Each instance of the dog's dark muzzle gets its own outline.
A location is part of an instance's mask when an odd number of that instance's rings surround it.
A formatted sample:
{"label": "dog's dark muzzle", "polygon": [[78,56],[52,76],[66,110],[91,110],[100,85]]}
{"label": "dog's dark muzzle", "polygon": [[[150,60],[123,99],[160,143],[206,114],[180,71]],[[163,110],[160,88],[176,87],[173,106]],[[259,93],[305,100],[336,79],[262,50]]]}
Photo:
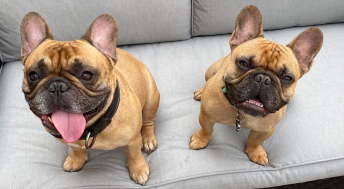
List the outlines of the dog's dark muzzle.
{"label": "dog's dark muzzle", "polygon": [[243,110],[248,113],[254,115],[265,115],[269,113],[273,113],[277,111],[287,103],[282,100],[280,93],[278,85],[276,78],[273,74],[268,71],[257,70],[247,74],[239,80],[236,81],[230,80],[227,78],[224,79],[226,91],[226,96],[230,103],[238,108]]}

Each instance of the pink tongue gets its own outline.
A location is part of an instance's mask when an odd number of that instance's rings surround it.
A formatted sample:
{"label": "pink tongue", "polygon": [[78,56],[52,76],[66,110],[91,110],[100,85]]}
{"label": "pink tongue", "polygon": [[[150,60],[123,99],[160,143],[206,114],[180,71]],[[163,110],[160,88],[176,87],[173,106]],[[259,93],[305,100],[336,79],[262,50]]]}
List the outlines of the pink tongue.
{"label": "pink tongue", "polygon": [[78,141],[85,129],[86,124],[86,120],[82,113],[71,113],[60,111],[58,111],[53,113],[51,117],[53,123],[55,127],[62,136],[63,139],[67,142],[73,142]]}

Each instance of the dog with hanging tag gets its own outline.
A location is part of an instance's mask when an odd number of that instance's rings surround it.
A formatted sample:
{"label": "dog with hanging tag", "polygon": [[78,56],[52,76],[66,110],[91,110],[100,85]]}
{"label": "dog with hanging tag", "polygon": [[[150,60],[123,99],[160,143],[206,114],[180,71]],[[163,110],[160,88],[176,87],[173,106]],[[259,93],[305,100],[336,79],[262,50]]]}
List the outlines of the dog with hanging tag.
{"label": "dog with hanging tag", "polygon": [[321,31],[317,28],[310,28],[301,33],[292,41],[287,45],[282,45],[264,38],[263,31],[262,17],[258,8],[254,6],[248,6],[241,10],[236,20],[236,24],[229,43],[231,50],[230,54],[219,60],[209,67],[205,75],[206,83],[204,87],[195,91],[193,99],[201,101],[201,108],[199,118],[200,127],[191,137],[189,147],[195,150],[205,148],[209,143],[212,137],[214,124],[219,123],[230,125],[236,125],[236,130],[239,131],[241,126],[250,129],[250,133],[246,144],[245,151],[251,161],[261,165],[268,165],[268,156],[262,145],[263,142],[272,135],[278,123],[283,117],[286,111],[288,102],[294,94],[297,82],[306,73],[310,70],[314,58],[322,47],[323,35]]}

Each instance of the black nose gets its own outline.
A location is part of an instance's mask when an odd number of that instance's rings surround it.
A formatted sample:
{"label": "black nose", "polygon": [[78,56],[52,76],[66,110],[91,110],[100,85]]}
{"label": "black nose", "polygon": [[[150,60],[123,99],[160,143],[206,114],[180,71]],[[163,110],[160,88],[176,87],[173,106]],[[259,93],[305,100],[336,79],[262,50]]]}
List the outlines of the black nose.
{"label": "black nose", "polygon": [[60,93],[60,94],[65,92],[68,91],[70,87],[68,86],[66,82],[60,79],[57,79],[51,82],[50,83],[48,87],[48,91],[51,93]]}
{"label": "black nose", "polygon": [[263,74],[259,73],[261,74],[256,74],[254,79],[255,79],[256,82],[262,84],[266,85],[270,85],[271,84],[271,80],[270,76],[266,75],[267,74]]}

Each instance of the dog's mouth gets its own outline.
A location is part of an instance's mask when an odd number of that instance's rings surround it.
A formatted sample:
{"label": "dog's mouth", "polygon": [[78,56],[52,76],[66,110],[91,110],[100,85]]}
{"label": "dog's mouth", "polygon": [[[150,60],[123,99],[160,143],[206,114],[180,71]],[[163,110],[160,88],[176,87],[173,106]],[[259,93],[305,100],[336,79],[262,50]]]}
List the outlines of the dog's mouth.
{"label": "dog's mouth", "polygon": [[263,103],[257,98],[253,99],[250,99],[246,100],[243,102],[237,104],[237,107],[241,109],[250,114],[255,115],[264,115],[268,114],[268,110],[265,108]]}
{"label": "dog's mouth", "polygon": [[229,88],[230,88],[226,83],[226,86],[222,89],[224,94],[229,102],[234,106],[243,111],[254,116],[264,116],[268,114],[269,112],[266,108],[264,104],[259,98],[258,96],[254,98],[245,99],[240,101],[236,101],[229,92]]}
{"label": "dog's mouth", "polygon": [[40,117],[44,126],[48,128],[53,134],[57,135],[57,133],[61,135],[61,136],[65,142],[70,143],[74,142],[80,139],[86,127],[86,123],[94,116],[101,111],[104,105],[104,103],[103,103],[97,107],[96,108],[84,113],[73,113],[61,110],[58,110],[54,112],[49,114],[41,115]]}

